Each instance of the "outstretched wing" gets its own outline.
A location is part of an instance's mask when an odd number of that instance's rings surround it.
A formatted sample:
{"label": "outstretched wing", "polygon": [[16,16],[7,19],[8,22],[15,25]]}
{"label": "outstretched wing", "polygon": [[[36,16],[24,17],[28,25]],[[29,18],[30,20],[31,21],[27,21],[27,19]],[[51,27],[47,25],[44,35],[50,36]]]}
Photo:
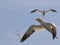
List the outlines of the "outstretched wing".
{"label": "outstretched wing", "polygon": [[38,12],[44,13],[40,10],[36,9],[35,8],[32,12],[31,10],[31,13]]}
{"label": "outstretched wing", "polygon": [[50,9],[45,12],[53,11],[51,12],[57,12],[57,11],[53,9]]}
{"label": "outstretched wing", "polygon": [[57,12],[57,11],[53,9],[49,9],[53,12]]}
{"label": "outstretched wing", "polygon": [[54,40],[56,36],[56,34],[57,34],[55,25],[54,25],[50,23],[47,23],[51,25],[51,29],[50,31],[52,34]]}
{"label": "outstretched wing", "polygon": [[53,39],[55,39],[57,32],[56,31],[56,27],[52,25],[52,33]]}
{"label": "outstretched wing", "polygon": [[41,25],[34,25],[30,26],[30,27],[23,36],[20,42],[22,42],[26,40],[30,35],[39,30],[44,29],[46,29]]}

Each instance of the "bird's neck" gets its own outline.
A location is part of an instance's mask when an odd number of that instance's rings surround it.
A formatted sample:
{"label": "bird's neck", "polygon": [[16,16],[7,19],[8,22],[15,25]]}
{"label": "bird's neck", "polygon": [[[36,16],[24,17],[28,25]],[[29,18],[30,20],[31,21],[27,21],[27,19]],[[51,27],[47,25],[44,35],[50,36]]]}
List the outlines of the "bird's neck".
{"label": "bird's neck", "polygon": [[42,11],[45,12],[45,10]]}
{"label": "bird's neck", "polygon": [[38,22],[42,23],[40,24],[45,24],[47,22],[44,20],[39,20]]}

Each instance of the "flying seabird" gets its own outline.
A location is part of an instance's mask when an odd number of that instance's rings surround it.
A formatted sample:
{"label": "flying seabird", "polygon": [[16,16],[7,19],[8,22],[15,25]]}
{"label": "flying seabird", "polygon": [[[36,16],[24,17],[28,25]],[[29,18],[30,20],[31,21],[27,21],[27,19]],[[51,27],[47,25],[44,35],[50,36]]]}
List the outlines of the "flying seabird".
{"label": "flying seabird", "polygon": [[48,11],[57,12],[56,10],[52,9],[50,9],[46,11],[44,10],[42,11],[38,9],[33,9],[35,10],[31,11],[31,13],[38,12],[40,13],[41,12],[44,17],[45,13],[50,12]]}
{"label": "flying seabird", "polygon": [[31,25],[27,31],[25,33],[21,39],[20,42],[24,42],[30,35],[31,37],[31,33],[32,34],[35,32],[37,32],[41,30],[48,30],[51,34],[52,32],[53,39],[55,39],[56,35],[56,26],[54,24],[50,23],[47,22],[42,19],[38,18],[39,19],[35,19],[42,24],[40,25]]}

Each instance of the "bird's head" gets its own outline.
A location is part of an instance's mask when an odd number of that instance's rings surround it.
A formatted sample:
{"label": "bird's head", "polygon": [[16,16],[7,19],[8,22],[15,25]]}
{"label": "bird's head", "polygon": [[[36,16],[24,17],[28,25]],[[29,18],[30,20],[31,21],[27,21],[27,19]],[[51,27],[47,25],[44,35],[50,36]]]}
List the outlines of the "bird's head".
{"label": "bird's head", "polygon": [[41,18],[37,18],[36,20],[40,22],[43,21],[45,21]]}
{"label": "bird's head", "polygon": [[37,18],[36,20],[40,23],[47,23],[47,21],[46,21],[41,18]]}

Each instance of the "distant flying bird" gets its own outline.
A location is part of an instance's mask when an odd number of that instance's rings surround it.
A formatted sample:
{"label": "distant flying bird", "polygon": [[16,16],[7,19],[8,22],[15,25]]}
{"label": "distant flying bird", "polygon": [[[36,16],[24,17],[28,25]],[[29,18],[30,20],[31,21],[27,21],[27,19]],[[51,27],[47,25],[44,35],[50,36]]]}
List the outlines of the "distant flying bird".
{"label": "distant flying bird", "polygon": [[46,11],[44,10],[42,11],[38,9],[33,9],[35,10],[31,11],[31,13],[38,12],[40,13],[41,12],[44,17],[45,13],[50,12],[48,11],[57,12],[56,10],[52,9],[50,9]]}
{"label": "distant flying bird", "polygon": [[50,23],[47,22],[42,19],[38,19],[40,18],[36,19],[37,21],[41,23],[41,25],[33,25],[29,27],[29,28],[23,36],[21,40],[19,41],[21,42],[25,41],[29,36],[35,32],[37,32],[41,30],[48,30],[51,34],[52,32],[53,40],[56,36],[56,26],[54,24]]}

